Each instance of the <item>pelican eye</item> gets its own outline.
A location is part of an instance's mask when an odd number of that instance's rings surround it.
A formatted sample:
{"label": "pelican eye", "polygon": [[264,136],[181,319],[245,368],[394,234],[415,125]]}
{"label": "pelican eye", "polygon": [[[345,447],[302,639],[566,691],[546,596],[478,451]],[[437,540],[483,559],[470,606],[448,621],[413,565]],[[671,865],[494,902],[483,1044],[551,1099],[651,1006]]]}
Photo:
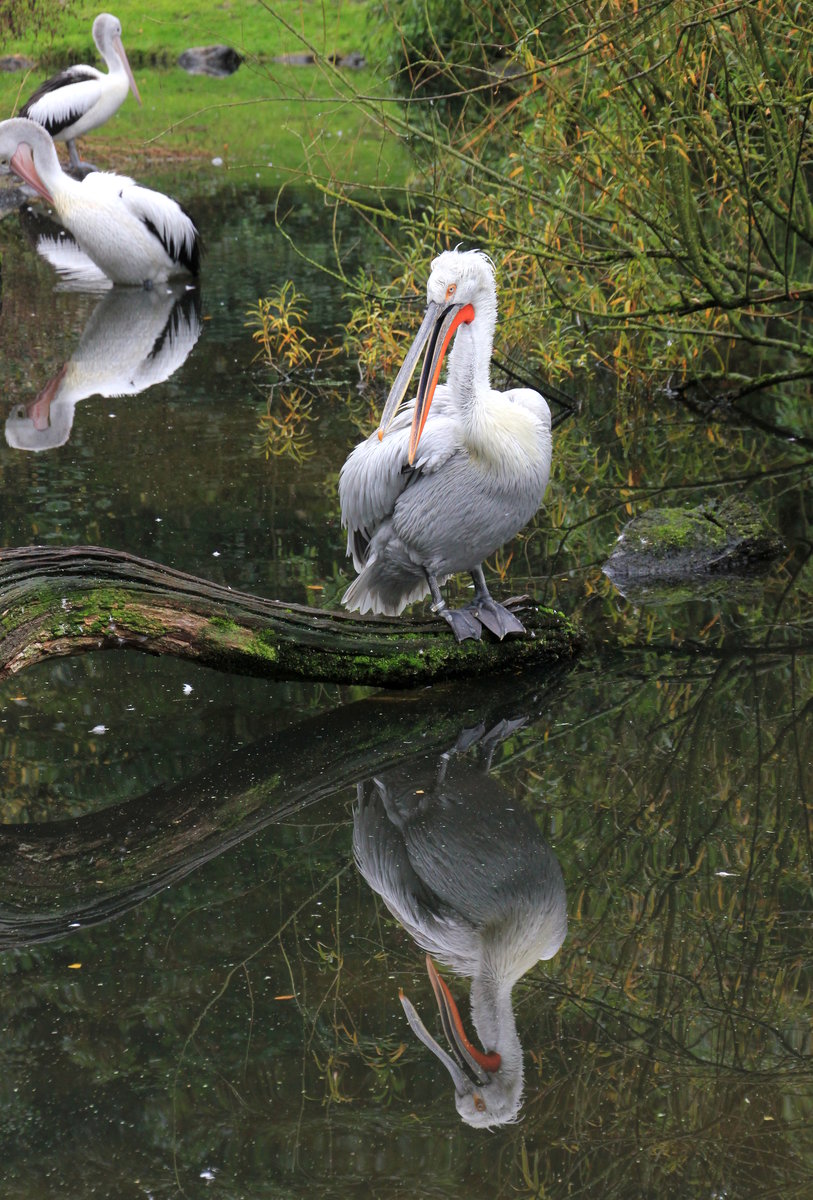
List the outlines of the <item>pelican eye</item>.
{"label": "pelican eye", "polygon": [[480,1112],[486,1111],[487,1106],[485,1101],[481,1095],[475,1092],[472,1097],[475,1108]]}
{"label": "pelican eye", "polygon": [[446,295],[446,300],[448,301],[452,299],[456,291],[457,286],[454,282],[447,286]]}

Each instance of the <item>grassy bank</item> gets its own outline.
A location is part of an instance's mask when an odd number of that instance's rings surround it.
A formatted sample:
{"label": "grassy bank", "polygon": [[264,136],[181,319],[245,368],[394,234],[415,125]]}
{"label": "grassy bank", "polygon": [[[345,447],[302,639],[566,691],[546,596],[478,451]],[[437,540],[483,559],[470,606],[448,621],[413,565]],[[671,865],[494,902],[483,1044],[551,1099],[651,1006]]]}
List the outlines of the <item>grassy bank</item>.
{"label": "grassy bank", "polygon": [[[406,161],[395,139],[383,135],[375,122],[337,95],[335,82],[317,66],[292,66],[273,61],[278,56],[303,52],[303,39],[323,54],[369,53],[374,49],[367,4],[356,0],[339,0],[320,6],[289,0],[274,5],[274,13],[257,0],[199,4],[184,11],[172,0],[156,0],[145,17],[143,5],[124,0],[114,6],[123,28],[123,39],[144,102],[141,108],[129,97],[115,118],[84,141],[84,153],[100,166],[138,173],[173,170],[180,159],[199,163],[202,169],[258,176],[266,183],[277,183],[311,170],[332,170],[360,186],[399,186],[406,176]],[[4,52],[23,54],[38,64],[28,72],[0,73],[0,117],[10,117],[45,77],[61,66],[74,62],[100,63],[89,31],[99,5],[76,4],[63,18],[55,35],[8,43]],[[176,65],[178,56],[190,45],[229,44],[245,58],[237,73],[224,79],[190,75]],[[355,86],[374,94],[380,87],[372,68],[352,72]]]}

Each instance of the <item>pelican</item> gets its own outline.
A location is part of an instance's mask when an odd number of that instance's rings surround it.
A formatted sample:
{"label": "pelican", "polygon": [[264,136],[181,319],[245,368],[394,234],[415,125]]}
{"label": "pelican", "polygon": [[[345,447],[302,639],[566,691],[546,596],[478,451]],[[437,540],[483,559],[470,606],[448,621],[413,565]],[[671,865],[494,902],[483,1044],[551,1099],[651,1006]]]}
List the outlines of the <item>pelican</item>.
{"label": "pelican", "polygon": [[[347,551],[359,573],[342,598],[348,610],[397,615],[409,604],[431,594],[433,608],[451,627],[458,641],[480,637],[483,625],[499,638],[525,630],[519,620],[489,595],[481,563],[527,524],[540,505],[549,477],[551,454],[551,415],[545,398],[531,389],[492,390],[489,373],[497,306],[493,263],[481,251],[442,252],[431,264],[425,317],[386,400],[378,431],[354,449],[341,470],[339,490],[343,526],[348,530]],[[439,588],[451,574],[469,571],[475,587],[473,602],[460,609],[448,609]],[[401,407],[424,345],[427,349],[415,400]],[[437,384],[445,353],[453,337],[446,385]]]}
{"label": "pelican", "polygon": [[176,201],[159,192],[140,186],[128,177],[105,172],[92,172],[78,182],[61,169],[52,138],[43,127],[26,118],[12,118],[0,124],[0,171],[11,170],[53,206],[62,224],[71,232],[79,246],[114,283],[147,286],[181,275],[197,275],[199,267],[200,245],[199,233],[191,217]]}
{"label": "pelican", "polygon": [[[362,875],[412,937],[427,953],[427,968],[452,1054],[443,1049],[425,1026],[409,998],[399,993],[407,1020],[416,1035],[446,1067],[455,1086],[457,1110],[465,1123],[488,1128],[517,1118],[523,1090],[522,1052],[512,1006],[512,990],[516,981],[540,959],[550,959],[560,948],[567,931],[565,891],[560,866],[531,817],[517,804],[512,806],[501,786],[491,776],[464,763],[452,763],[453,752],[410,771],[400,768],[358,786],[353,831],[354,858]],[[458,974],[471,978],[470,1013],[482,1049],[469,1039],[450,990],[432,962],[432,954]],[[499,726],[487,738],[504,736]]]}
{"label": "pelican", "polygon": [[85,64],[72,66],[45,81],[23,105],[18,115],[32,119],[45,128],[55,141],[66,141],[72,167],[80,170],[83,166],[74,140],[105,123],[121,107],[130,89],[140,105],[141,99],[121,39],[122,29],[117,17],[102,12],[94,21],[92,28],[93,40],[109,71],[106,75],[94,67]]}
{"label": "pelican", "polygon": [[135,395],[169,378],[185,361],[199,337],[201,326],[198,289],[176,284],[170,287],[138,290],[109,289],[96,306],[71,357],[44,386],[33,401],[14,405],[5,423],[6,442],[14,449],[39,452],[53,449],[68,442],[77,403],[89,396],[118,397]]}

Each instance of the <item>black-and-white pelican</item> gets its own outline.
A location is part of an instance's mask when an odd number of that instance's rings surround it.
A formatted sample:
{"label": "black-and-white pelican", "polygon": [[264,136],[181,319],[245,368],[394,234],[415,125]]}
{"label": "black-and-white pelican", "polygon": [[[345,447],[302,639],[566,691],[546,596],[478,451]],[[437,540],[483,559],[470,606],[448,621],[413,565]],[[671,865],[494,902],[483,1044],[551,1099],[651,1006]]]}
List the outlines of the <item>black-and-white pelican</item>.
{"label": "black-and-white pelican", "polygon": [[121,40],[122,29],[119,20],[111,14],[101,13],[93,22],[92,33],[95,44],[108,69],[108,75],[86,64],[72,66],[45,81],[22,106],[18,115],[32,119],[45,128],[55,141],[66,141],[72,167],[79,169],[84,166],[76,148],[75,139],[106,123],[120,107],[131,89],[139,105],[142,101]]}
{"label": "black-and-white pelican", "polygon": [[140,186],[128,177],[105,172],[92,172],[79,181],[63,172],[52,139],[43,127],[26,118],[13,118],[0,123],[0,171],[12,171],[52,205],[61,223],[69,230],[80,247],[114,283],[142,286],[184,275],[198,275],[201,238],[193,220],[177,201],[159,192]]}
{"label": "black-and-white pelican", "polygon": [[178,283],[157,288],[139,290],[110,288],[95,307],[74,353],[31,402],[15,404],[5,422],[5,441],[14,449],[42,452],[64,445],[69,439],[77,403],[91,396],[113,397],[134,396],[171,377],[185,361],[201,334],[199,290]]}
{"label": "black-and-white pelican", "polygon": [[[378,431],[354,449],[343,466],[339,482],[342,522],[348,531],[347,550],[359,574],[342,598],[349,610],[397,615],[409,604],[431,594],[433,610],[446,618],[458,640],[480,637],[483,624],[498,637],[524,630],[519,620],[489,595],[481,563],[524,527],[539,507],[548,481],[551,457],[551,421],[547,401],[533,389],[493,390],[490,384],[490,364],[497,309],[494,267],[485,253],[446,251],[432,261],[425,317],[387,399]],[[439,588],[451,574],[470,571],[476,589],[473,601],[462,609],[448,609]],[[401,407],[424,346],[426,353],[415,400]],[[437,383],[445,353],[452,338],[447,383]]]}
{"label": "black-and-white pelican", "polygon": [[[353,829],[354,854],[360,872],[393,915],[427,953],[427,967],[451,1053],[442,1048],[423,1023],[412,1003],[401,992],[401,1001],[411,1028],[448,1070],[455,1087],[457,1111],[468,1124],[487,1128],[516,1119],[523,1092],[523,1059],[512,1004],[512,988],[538,960],[554,957],[568,931],[565,890],[559,863],[529,814],[510,798],[494,777],[458,759],[453,751],[437,761],[427,758],[416,766],[399,768],[358,786]],[[482,1050],[467,1035],[450,990],[435,968],[431,954],[471,982],[470,1014]],[[492,740],[502,735],[499,728],[487,735]]]}

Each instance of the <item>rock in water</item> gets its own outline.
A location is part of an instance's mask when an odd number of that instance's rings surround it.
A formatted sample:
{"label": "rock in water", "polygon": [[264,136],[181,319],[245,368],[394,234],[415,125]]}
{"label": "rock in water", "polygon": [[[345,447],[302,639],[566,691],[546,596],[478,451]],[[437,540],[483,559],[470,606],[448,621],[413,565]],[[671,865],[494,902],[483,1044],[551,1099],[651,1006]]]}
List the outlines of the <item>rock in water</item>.
{"label": "rock in water", "polygon": [[612,554],[602,569],[625,596],[648,587],[707,580],[709,576],[724,573],[752,573],[768,564],[784,551],[783,543],[752,503],[740,498],[708,501],[692,509],[666,508],[653,509],[631,520],[622,530]]}

